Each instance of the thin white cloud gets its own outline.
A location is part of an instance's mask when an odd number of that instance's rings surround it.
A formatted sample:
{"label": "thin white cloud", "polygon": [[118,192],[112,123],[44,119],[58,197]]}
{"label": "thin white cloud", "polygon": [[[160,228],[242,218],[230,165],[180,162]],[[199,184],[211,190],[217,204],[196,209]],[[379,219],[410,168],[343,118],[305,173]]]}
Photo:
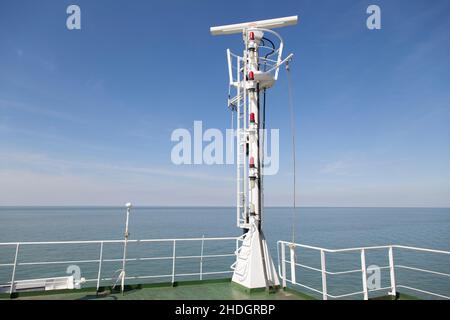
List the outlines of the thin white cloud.
{"label": "thin white cloud", "polygon": [[27,103],[16,101],[9,100],[0,98],[0,109],[13,109],[31,113],[60,120],[68,121],[83,124],[87,122],[85,120],[71,114],[57,110],[41,106],[34,105]]}
{"label": "thin white cloud", "polygon": [[4,172],[0,171],[0,205],[121,205],[130,201],[139,206],[148,205],[229,205],[233,204],[233,195],[231,191],[232,185],[219,184],[214,186],[210,183],[202,183],[193,188],[192,183],[167,181],[150,179],[146,176],[141,180],[126,179],[121,181],[112,181],[107,178],[77,176],[69,174],[57,175],[20,171],[14,171]]}
{"label": "thin white cloud", "polygon": [[327,164],[320,169],[320,172],[323,173],[329,174],[344,175],[348,174],[349,165],[348,162],[341,160],[333,162]]}
{"label": "thin white cloud", "polygon": [[187,166],[147,167],[122,165],[100,162],[79,161],[53,158],[43,154],[23,152],[0,152],[0,205],[72,205],[89,204],[102,205],[121,204],[131,200],[141,205],[232,205],[234,201],[234,178],[208,172],[207,168]]}
{"label": "thin white cloud", "polygon": [[0,172],[8,171],[8,168],[16,170],[47,172],[54,174],[63,174],[69,172],[72,174],[77,174],[81,171],[92,176],[97,176],[106,173],[110,175],[131,174],[137,175],[178,177],[192,180],[209,181],[234,181],[233,177],[218,175],[213,175],[207,172],[200,167],[188,166],[177,166],[173,165],[162,167],[154,167],[136,166],[118,165],[102,162],[77,161],[53,158],[43,154],[23,152],[0,152]]}
{"label": "thin white cloud", "polygon": [[99,151],[107,151],[120,152],[124,149],[114,147],[109,145],[88,143],[88,142],[78,140],[69,138],[61,134],[51,134],[36,130],[32,130],[10,126],[5,123],[0,123],[0,132],[2,131],[15,134],[16,135],[23,135],[47,141],[56,141],[65,145],[70,145],[78,148],[79,149],[87,149]]}

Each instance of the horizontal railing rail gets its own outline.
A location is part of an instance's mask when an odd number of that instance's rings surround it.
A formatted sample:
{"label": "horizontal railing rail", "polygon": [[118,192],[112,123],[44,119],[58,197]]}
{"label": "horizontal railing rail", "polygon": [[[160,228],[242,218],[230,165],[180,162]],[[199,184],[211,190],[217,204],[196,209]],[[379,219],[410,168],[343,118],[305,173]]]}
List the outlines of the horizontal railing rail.
{"label": "horizontal railing rail", "polygon": [[[398,287],[443,299],[450,299],[447,295],[426,290],[407,283],[397,283],[396,270],[402,269],[446,278],[450,277],[449,273],[425,268],[394,263],[394,249],[436,254],[450,256],[450,251],[429,249],[409,246],[395,245],[360,247],[337,249],[330,249],[278,240],[277,246],[278,258],[278,272],[284,288],[287,283],[301,287],[321,295],[323,299],[338,299],[362,295],[364,299],[368,299],[370,292],[386,292],[391,295],[396,295]],[[0,243],[0,248],[11,247],[15,251],[11,262],[0,263],[0,267],[12,267],[10,280],[0,284],[0,288],[8,288],[11,294],[14,290],[14,285],[24,280],[29,284],[34,279],[20,279],[16,277],[18,268],[26,266],[46,266],[67,264],[98,264],[97,276],[85,279],[87,283],[95,282],[97,291],[103,281],[113,281],[114,277],[103,277],[102,272],[105,263],[124,262],[156,261],[161,260],[172,261],[172,267],[170,271],[163,274],[139,275],[126,275],[124,280],[169,279],[173,284],[178,277],[198,276],[201,281],[207,275],[214,275],[229,274],[233,272],[232,267],[225,270],[206,272],[203,268],[205,259],[214,259],[237,256],[242,237],[188,238],[176,238],[128,240],[127,244],[152,243],[168,243],[172,254],[150,257],[104,258],[103,251],[104,244],[112,244],[121,245],[125,244],[125,240],[96,240],[28,242],[8,242]],[[45,245],[53,246],[60,245],[99,245],[99,257],[94,259],[81,259],[38,261],[20,261],[21,249],[28,246],[42,246]],[[367,284],[366,251],[383,250],[388,250],[389,265],[377,268],[389,270],[390,278],[390,285],[386,287],[369,288]],[[327,277],[361,273],[362,290],[340,294],[331,294],[327,285]],[[352,268],[348,270],[330,271],[326,265],[326,254],[360,252],[360,268]],[[296,280],[296,267],[320,273],[322,286],[321,290]],[[234,241],[232,253],[225,253],[205,254],[204,243],[212,241]],[[308,249],[320,252],[320,268],[311,266],[297,261],[296,252],[302,249]],[[177,243],[201,241],[201,248],[199,254],[180,255],[177,251]],[[199,259],[199,272],[177,272],[177,260]],[[291,270],[288,277],[287,266]]]}
{"label": "horizontal railing rail", "polygon": [[[278,272],[282,282],[283,287],[287,287],[287,283],[304,288],[321,295],[325,301],[329,298],[338,299],[360,295],[367,301],[370,292],[383,291],[390,295],[397,296],[397,288],[402,288],[421,293],[431,296],[444,299],[450,299],[450,297],[446,295],[415,287],[411,285],[397,283],[396,270],[401,269],[409,270],[427,274],[431,274],[446,277],[450,277],[449,273],[399,264],[394,264],[394,249],[401,250],[408,250],[417,252],[438,254],[446,256],[450,256],[450,251],[439,250],[399,245],[370,246],[339,249],[330,249],[314,246],[283,241],[278,241],[277,245],[278,265]],[[376,250],[388,250],[388,254],[389,266],[376,267],[380,270],[389,269],[390,286],[386,287],[373,288],[369,288],[367,282],[367,271],[369,270],[366,266],[366,252]],[[338,295],[333,295],[328,292],[327,276],[332,276],[356,273],[361,273],[362,286],[362,290]],[[356,252],[360,253],[360,268],[356,269],[336,271],[331,271],[327,270],[326,261],[326,254],[345,253],[351,252]],[[320,273],[321,277],[322,290],[313,287],[297,281],[296,272],[297,267]],[[297,262],[296,253],[302,249],[308,249],[320,252],[320,268],[313,267],[305,264]],[[287,272],[287,265],[289,265],[290,273]],[[288,255],[286,251],[290,251]]]}
{"label": "horizontal railing rail", "polygon": [[[5,283],[0,283],[0,288],[8,288],[11,294],[14,292],[15,284],[25,281],[31,285],[35,279],[37,284],[42,280],[51,278],[34,279],[17,279],[17,268],[24,266],[42,266],[78,264],[98,264],[97,277],[84,279],[85,283],[95,282],[98,291],[102,282],[115,280],[115,277],[103,277],[102,273],[105,263],[120,262],[136,262],[143,261],[172,260],[171,272],[163,274],[141,275],[126,275],[124,280],[155,279],[161,279],[168,278],[173,284],[178,277],[198,276],[201,281],[207,275],[215,275],[228,274],[233,272],[230,267],[225,270],[207,272],[204,269],[204,260],[209,259],[215,259],[236,256],[242,237],[202,237],[200,238],[175,238],[153,239],[107,240],[90,240],[68,241],[45,241],[39,242],[35,241],[23,242],[6,242],[0,243],[0,249],[7,247],[11,247],[15,250],[12,261],[7,263],[1,263],[0,267],[12,267],[10,280]],[[98,258],[92,259],[80,259],[20,262],[21,249],[28,246],[57,246],[59,245],[95,245],[99,246],[99,253]],[[104,258],[104,254],[103,250],[105,244],[125,245],[125,243],[129,245],[143,243],[164,243],[169,244],[170,255],[166,255],[150,257]],[[227,241],[232,242],[233,246],[229,253],[225,253],[205,254],[205,242],[211,242],[216,241],[222,242]],[[176,268],[178,260],[199,259],[199,272],[178,272]],[[177,245],[183,242],[200,242],[200,250],[199,254],[194,254],[180,255],[177,251]]]}

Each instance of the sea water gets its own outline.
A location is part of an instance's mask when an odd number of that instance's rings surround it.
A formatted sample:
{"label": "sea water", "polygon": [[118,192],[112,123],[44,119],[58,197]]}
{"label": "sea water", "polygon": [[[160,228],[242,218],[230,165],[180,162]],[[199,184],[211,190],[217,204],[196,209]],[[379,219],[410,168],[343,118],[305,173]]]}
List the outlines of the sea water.
{"label": "sea water", "polygon": [[[352,247],[396,244],[445,250],[450,251],[450,208],[337,208],[301,207],[296,209],[272,207],[264,209],[264,230],[275,264],[278,264],[277,240],[283,240],[333,249]],[[0,242],[37,241],[106,240],[123,240],[125,220],[125,208],[113,207],[0,207]],[[230,207],[137,207],[132,209],[130,220],[130,239],[234,237],[242,234],[241,230],[235,227],[236,211]],[[67,275],[68,267],[74,264],[80,268],[81,276],[92,280],[85,285],[95,286],[98,275],[100,244],[85,244],[81,245],[48,245],[20,246],[16,280]],[[130,280],[129,282],[162,282],[171,281],[172,268],[173,241],[157,243],[129,244],[128,258],[165,258],[127,262],[127,276],[150,276],[145,279]],[[229,271],[234,260],[233,256],[200,259],[195,257],[202,254],[202,241],[176,243],[176,274],[198,273],[201,266],[203,273]],[[397,283],[443,294],[450,295],[450,278],[406,269],[396,269]],[[394,249],[394,263],[449,273],[450,269],[450,256]],[[110,285],[117,276],[122,261],[111,261],[122,257],[123,244],[104,244],[101,271],[102,285]],[[327,276],[328,293],[336,295],[362,290],[361,272],[350,274]],[[326,254],[327,270],[334,272],[361,268],[360,252],[353,253]],[[366,252],[366,266],[381,267],[381,287],[390,287],[389,269],[384,268],[389,265],[387,250],[375,250]],[[203,245],[203,255],[233,254],[235,248],[235,241],[205,241]],[[296,271],[296,281],[321,290],[321,273],[298,267]],[[320,269],[320,253],[312,250],[297,249],[296,262]],[[15,246],[0,246],[0,264],[9,264],[14,260]],[[0,284],[10,281],[12,266],[0,266]],[[75,262],[43,265],[27,265],[26,263],[38,261],[50,261],[57,262],[64,260],[84,260],[89,262],[79,263]],[[199,279],[199,275],[176,276],[176,280]],[[203,275],[203,279],[230,276],[230,274]],[[317,293],[302,290],[317,297]],[[177,258],[182,256],[195,256],[192,258]]]}

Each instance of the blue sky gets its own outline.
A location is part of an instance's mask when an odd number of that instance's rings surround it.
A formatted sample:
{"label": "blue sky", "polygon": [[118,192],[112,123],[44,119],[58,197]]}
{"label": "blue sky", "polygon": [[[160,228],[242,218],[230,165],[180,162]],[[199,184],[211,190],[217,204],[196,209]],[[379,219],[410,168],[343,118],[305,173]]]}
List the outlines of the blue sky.
{"label": "blue sky", "polygon": [[[209,26],[299,14],[300,22],[297,26],[278,30],[285,40],[286,52],[296,53],[292,67],[297,133],[298,192],[297,203],[304,206],[450,206],[450,4],[448,0],[424,1],[237,1],[44,1],[2,0],[0,4],[0,205],[120,205],[131,200],[139,205],[235,205],[234,165],[174,166],[170,159],[172,131],[177,128],[192,128],[194,120],[202,120],[205,128],[230,128],[230,114],[226,107],[227,85],[226,47],[241,51],[241,36],[211,37]],[[283,70],[277,84],[268,92],[267,127],[280,129],[280,172],[266,178],[266,205],[290,205],[292,201],[292,171],[286,74]],[[82,30],[70,31],[66,28],[66,7],[73,3],[81,6]],[[382,30],[366,29],[366,9],[371,3],[381,6]]]}

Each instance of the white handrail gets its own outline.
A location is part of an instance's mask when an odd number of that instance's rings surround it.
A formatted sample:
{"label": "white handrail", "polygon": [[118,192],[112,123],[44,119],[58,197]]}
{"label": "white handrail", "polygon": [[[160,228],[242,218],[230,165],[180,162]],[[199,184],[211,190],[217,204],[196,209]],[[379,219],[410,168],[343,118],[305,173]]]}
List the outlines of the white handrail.
{"label": "white handrail", "polygon": [[[238,237],[183,238],[157,239],[142,239],[128,240],[128,244],[151,243],[163,243],[165,242],[172,243],[172,256],[167,256],[118,258],[104,258],[104,244],[122,244],[126,240],[89,240],[67,241],[47,241],[39,242],[35,241],[23,242],[8,242],[0,243],[0,247],[14,246],[16,250],[12,263],[8,263],[0,264],[0,267],[13,266],[10,280],[4,284],[0,284],[0,287],[8,287],[11,295],[15,289],[15,284],[19,281],[31,281],[36,279],[16,279],[16,269],[21,266],[46,265],[74,264],[93,263],[98,263],[97,278],[85,279],[85,282],[96,282],[96,287],[99,291],[101,281],[106,281],[113,280],[113,277],[102,277],[102,267],[104,263],[122,261],[126,262],[133,261],[172,260],[172,273],[169,275],[162,274],[156,275],[146,275],[126,276],[123,278],[127,280],[134,279],[171,278],[171,282],[174,283],[177,277],[188,276],[199,276],[202,281],[204,275],[215,275],[232,273],[231,270],[204,272],[203,259],[207,259],[236,256],[236,250],[234,250],[234,241],[237,247],[240,240],[242,242],[242,236]],[[97,259],[62,260],[58,261],[41,261],[19,262],[19,247],[38,245],[82,245],[84,244],[100,244],[100,252]],[[205,241],[233,241],[231,248],[232,253],[227,253],[205,254]],[[201,250],[199,255],[181,255],[177,254],[177,242],[184,242],[201,241]],[[200,259],[199,272],[185,273],[176,273],[176,260],[184,260],[187,259]]]}
{"label": "white handrail", "polygon": [[[450,251],[439,250],[399,245],[390,245],[361,247],[338,249],[330,249],[314,246],[283,241],[278,241],[277,249],[278,255],[278,273],[285,288],[287,282],[321,294],[324,301],[328,298],[338,299],[362,294],[366,301],[369,297],[369,292],[391,290],[386,294],[396,296],[399,287],[441,298],[450,299],[448,296],[409,286],[396,284],[395,268],[405,269],[442,276],[450,277],[449,273],[402,265],[394,264],[393,252],[393,248],[432,253],[450,255]],[[390,286],[381,288],[369,289],[367,283],[366,252],[370,250],[379,250],[382,249],[388,249],[389,266],[377,267],[380,269],[389,269],[390,281]],[[362,291],[347,293],[339,295],[333,295],[328,292],[327,283],[327,275],[339,275],[353,273],[361,272],[362,276]],[[341,253],[344,252],[359,252],[361,260],[361,268],[334,272],[326,270],[325,257],[325,253]],[[322,290],[316,289],[296,281],[296,266],[321,273],[322,277]],[[311,267],[305,264],[296,262],[292,258],[295,254],[295,248],[301,248],[315,250],[320,252],[321,264],[320,268]],[[290,279],[289,280],[285,272],[287,263],[291,265]],[[286,247],[290,249],[290,255],[291,259],[286,258],[284,253]],[[280,258],[280,245],[282,254]]]}
{"label": "white handrail", "polygon": [[[322,294],[323,299],[331,298],[336,299],[362,294],[367,298],[369,292],[391,289],[388,294],[396,295],[396,288],[402,288],[450,300],[448,296],[401,284],[396,284],[395,269],[405,269],[442,276],[450,277],[449,273],[442,272],[393,263],[393,248],[440,254],[450,255],[449,251],[431,249],[399,245],[392,245],[361,247],[338,249],[330,249],[302,244],[293,243],[285,241],[278,241],[277,251],[281,245],[281,259],[278,253],[278,272],[284,288],[289,283],[305,288],[314,292]],[[14,283],[21,280],[16,280],[16,269],[21,266],[66,264],[73,263],[99,263],[97,279],[86,279],[86,283],[95,281],[98,289],[101,282],[111,278],[101,278],[102,263],[122,261],[122,258],[103,259],[103,244],[108,243],[122,244],[125,240],[89,240],[85,241],[58,241],[36,242],[14,242],[0,243],[0,246],[14,246],[16,250],[12,263],[0,264],[0,267],[13,266],[11,280],[6,285],[2,284],[3,287],[10,287],[10,292],[14,292]],[[236,256],[237,250],[232,253],[206,255],[203,251],[205,241],[219,241],[232,240],[236,242],[236,247],[243,237],[237,237],[194,238],[129,240],[128,243],[144,243],[167,242],[173,243],[173,252],[171,256],[128,258],[125,261],[172,260],[172,273],[168,275],[150,275],[128,276],[124,279],[142,279],[171,277],[173,283],[179,276],[199,276],[202,280],[204,275],[232,273],[232,270],[208,272],[203,271],[203,259]],[[80,260],[49,261],[19,262],[19,247],[30,245],[57,245],[59,244],[100,244],[100,255],[98,259]],[[365,272],[365,251],[378,249],[389,249],[389,266],[378,267],[382,269],[390,269],[390,277],[391,283],[390,287],[372,289],[368,289]],[[339,295],[333,295],[328,292],[326,276],[347,274],[361,272],[363,276],[363,290]],[[356,269],[340,271],[332,271],[326,270],[325,259],[325,253],[358,252],[360,252],[362,265],[361,269]],[[322,291],[296,281],[295,272],[295,266],[322,273]],[[295,258],[295,248],[303,248],[315,250],[321,252],[321,269],[312,267],[302,263],[298,263]],[[200,255],[176,255],[176,242],[182,241],[201,241],[202,243]],[[200,259],[200,272],[175,274],[175,261],[184,259]],[[287,279],[286,263],[291,264],[291,279]],[[289,247],[290,258],[286,257],[285,247]]]}
{"label": "white handrail", "polygon": [[[47,241],[39,242],[35,241],[27,242],[6,242],[0,243],[0,246],[8,246],[20,244],[21,245],[42,245],[65,244],[90,244],[111,243],[124,243],[126,240],[82,240],[80,241]],[[172,238],[152,239],[141,239],[137,240],[137,239],[128,240],[129,243],[152,242],[167,242],[175,240],[180,241],[201,241],[202,239],[206,241],[225,240],[235,240],[240,237],[211,237],[209,238],[175,238],[177,239]]]}
{"label": "white handrail", "polygon": [[443,295],[434,293],[429,291],[419,289],[403,285],[399,285],[396,287],[400,287],[415,291],[427,294],[438,297],[446,299],[450,299],[450,297],[448,296]]}
{"label": "white handrail", "polygon": [[450,274],[446,273],[439,272],[425,269],[412,267],[401,265],[395,265],[395,267],[400,268],[402,268],[417,271],[428,273],[450,277]]}
{"label": "white handrail", "polygon": [[421,251],[433,253],[445,254],[450,255],[450,251],[432,249],[417,247],[408,246],[400,245],[390,245],[374,246],[358,247],[338,249],[329,249],[321,247],[314,246],[302,244],[294,243],[286,241],[281,240],[277,242],[295,246],[312,249],[317,250],[323,250],[326,252],[334,253],[354,251],[359,251],[363,249],[386,249],[391,247],[395,248],[415,250],[416,251]]}

